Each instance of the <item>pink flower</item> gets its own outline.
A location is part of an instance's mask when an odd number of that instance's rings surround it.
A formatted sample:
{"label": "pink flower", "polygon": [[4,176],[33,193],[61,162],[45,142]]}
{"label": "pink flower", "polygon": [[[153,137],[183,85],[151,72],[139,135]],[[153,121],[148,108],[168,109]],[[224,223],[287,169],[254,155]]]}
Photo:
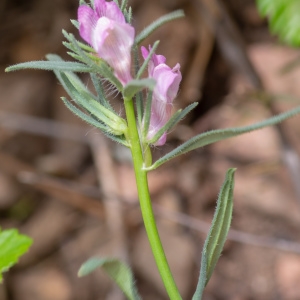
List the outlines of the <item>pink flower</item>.
{"label": "pink flower", "polygon": [[134,40],[135,31],[133,27],[125,21],[125,17],[115,2],[107,2],[104,0],[94,0],[94,10],[90,7],[86,5],[81,5],[78,10],[79,31],[82,38],[94,48],[100,57],[106,61],[114,70],[114,74],[120,81],[124,85],[132,79],[130,72],[131,66],[131,50]]}
{"label": "pink flower", "polygon": [[[147,137],[149,140],[167,123],[171,116],[172,112],[172,104],[177,94],[179,89],[179,85],[181,81],[182,77],[180,70],[180,66],[178,62],[172,70],[168,65],[165,64],[166,58],[163,56],[154,54],[151,59],[148,65],[148,71],[149,77],[156,79],[156,84],[153,93],[152,101],[150,122],[149,129]],[[156,145],[160,146],[165,144],[167,132],[165,132],[155,144]],[[141,47],[142,57],[145,59],[149,56],[149,51],[145,47]],[[151,52],[151,48],[149,45],[149,49]]]}

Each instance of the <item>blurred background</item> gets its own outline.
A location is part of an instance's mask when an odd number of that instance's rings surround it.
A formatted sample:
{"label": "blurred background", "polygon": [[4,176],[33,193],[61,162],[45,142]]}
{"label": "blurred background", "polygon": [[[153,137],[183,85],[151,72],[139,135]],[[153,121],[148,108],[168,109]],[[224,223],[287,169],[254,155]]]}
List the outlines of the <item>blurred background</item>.
{"label": "blurred background", "polygon": [[[5,229],[15,227],[35,240],[31,249],[11,271],[5,274],[4,284],[0,285],[0,300],[120,300],[124,298],[108,277],[100,270],[84,278],[77,279],[77,272],[81,264],[88,258],[95,255],[120,257],[132,266],[139,291],[145,300],[163,300],[167,298],[150,251],[140,214],[134,176],[128,151],[122,147],[111,143],[98,131],[83,123],[65,108],[59,97],[67,95],[51,72],[29,70],[4,74],[5,67],[16,63],[33,60],[43,60],[47,53],[56,53],[67,59],[66,49],[62,45],[62,28],[79,36],[69,19],[76,19],[77,1],[0,0],[0,226]],[[171,161],[149,175],[150,187],[160,233],[170,265],[184,299],[191,299],[197,283],[202,246],[215,208],[218,192],[228,168],[237,167],[232,228],[220,260],[205,292],[204,299],[257,300],[275,299],[300,300],[300,188],[299,184],[300,118],[296,117],[279,126],[266,129],[212,145]],[[133,22],[137,32],[162,15],[177,9],[184,9],[187,17],[162,26],[146,41],[145,45],[161,40],[158,53],[165,55],[170,66],[180,63],[183,79],[174,107],[181,108],[195,101],[199,102],[198,107],[169,134],[167,145],[154,150],[154,157],[158,157],[196,134],[213,129],[246,125],[286,110],[298,104],[300,95],[300,69],[296,67],[300,52],[283,45],[269,33],[267,22],[260,17],[253,0],[132,0]],[[88,86],[90,78],[82,76]]]}

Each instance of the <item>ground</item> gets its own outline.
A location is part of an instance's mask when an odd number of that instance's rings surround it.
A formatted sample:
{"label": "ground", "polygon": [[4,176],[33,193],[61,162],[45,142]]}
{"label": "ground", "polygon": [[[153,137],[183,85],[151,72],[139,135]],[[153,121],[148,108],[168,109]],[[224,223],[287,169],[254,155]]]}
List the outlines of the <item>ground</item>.
{"label": "ground", "polygon": [[[65,93],[52,73],[39,71],[21,71],[14,73],[0,73],[0,227],[5,228],[16,228],[35,239],[32,248],[10,272],[6,273],[4,283],[0,288],[0,300],[68,300],[123,299],[122,295],[107,276],[100,270],[84,278],[77,278],[78,267],[88,258],[95,255],[120,257],[132,266],[139,291],[145,300],[163,300],[167,298],[154,263],[146,237],[139,208],[134,176],[129,154],[126,149],[109,141],[98,131],[80,121],[66,109],[60,99]],[[300,218],[299,162],[300,140],[300,118],[296,117],[280,125],[228,140],[197,150],[167,163],[149,174],[150,188],[159,229],[170,265],[184,299],[191,299],[198,277],[202,245],[214,212],[218,192],[228,168],[236,167],[233,220],[229,237],[215,271],[205,291],[204,299],[257,300],[275,299],[294,300],[300,299],[300,242],[299,238]],[[169,134],[167,145],[152,149],[155,159],[196,134],[209,130],[250,124],[293,107],[299,103],[300,70],[297,66],[298,51],[281,44],[275,37],[270,36],[266,21],[259,16],[254,1],[237,0],[217,1],[200,0],[190,1],[186,0],[140,1],[130,1],[134,14],[133,20],[137,33],[158,17],[175,9],[184,9],[186,18],[169,23],[156,31],[144,44],[161,40],[158,52],[165,55],[170,66],[180,63],[183,79],[174,107],[182,108],[195,101],[199,102],[198,107]],[[77,1],[32,1],[3,0],[0,5],[1,69],[18,62],[43,59],[47,53],[57,53],[69,60],[63,45],[62,28],[79,36],[69,20],[76,18]],[[122,115],[121,101],[116,97],[111,99]],[[282,72],[291,62],[294,67]],[[82,76],[88,86],[89,78]]]}

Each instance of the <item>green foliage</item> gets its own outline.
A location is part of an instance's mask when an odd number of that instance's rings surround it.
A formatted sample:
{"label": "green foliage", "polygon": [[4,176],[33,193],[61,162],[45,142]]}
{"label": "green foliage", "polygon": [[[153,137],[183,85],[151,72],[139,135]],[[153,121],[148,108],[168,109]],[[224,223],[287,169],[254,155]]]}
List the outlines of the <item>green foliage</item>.
{"label": "green foliage", "polygon": [[268,17],[270,22],[270,28],[273,33],[279,35],[280,39],[288,44],[295,46],[300,46],[300,0],[257,0],[257,5],[259,10],[262,15]]}
{"label": "green foliage", "polygon": [[156,41],[153,45],[153,46],[150,52],[149,53],[148,57],[145,59],[141,67],[137,73],[136,78],[137,79],[139,79],[145,70],[149,63],[159,44],[159,41]]}
{"label": "green foliage", "polygon": [[296,108],[288,111],[260,122],[247,126],[241,127],[222,129],[209,131],[198,135],[192,138],[156,161],[153,165],[146,169],[151,170],[155,169],[159,166],[175,157],[181,155],[198,148],[220,141],[229,138],[260,129],[265,127],[274,125],[279,123],[283,121],[300,113],[300,107]]}
{"label": "green foliage", "polygon": [[184,12],[181,10],[177,10],[175,11],[170,13],[163,16],[152,23],[148,26],[141,32],[136,36],[135,40],[135,44],[138,45],[144,40],[154,31],[161,26],[166,23],[182,17],[184,17]]}
{"label": "green foliage", "polygon": [[32,239],[24,235],[19,234],[16,229],[11,229],[2,231],[0,230],[0,282],[2,282],[2,273],[6,271],[11,267],[18,262],[18,260],[23,254],[27,252],[32,243]]}
{"label": "green foliage", "polygon": [[30,62],[26,62],[14,65],[7,68],[4,70],[7,72],[26,69],[36,69],[54,71],[54,70],[61,71],[83,72],[92,72],[92,68],[84,64],[76,62],[62,61],[32,61]]}
{"label": "green foliage", "polygon": [[234,176],[235,169],[228,169],[225,180],[221,188],[217,203],[216,209],[210,230],[207,236],[203,249],[201,263],[201,267],[199,279],[196,291],[192,299],[193,300],[200,300],[202,297],[204,287],[206,286],[212,274],[214,269],[223,249],[230,226],[232,217],[233,205],[233,198]]}
{"label": "green foliage", "polygon": [[89,274],[98,268],[102,268],[115,282],[120,288],[129,300],[139,300],[141,299],[136,289],[132,272],[130,268],[124,263],[117,259],[111,258],[100,258],[94,257],[85,262],[81,267],[78,273],[78,276],[82,277]]}
{"label": "green foliage", "polygon": [[135,94],[146,88],[150,90],[153,90],[155,85],[155,80],[151,78],[146,78],[144,79],[138,79],[132,80],[124,87],[123,92],[124,98],[131,99],[135,96]]}

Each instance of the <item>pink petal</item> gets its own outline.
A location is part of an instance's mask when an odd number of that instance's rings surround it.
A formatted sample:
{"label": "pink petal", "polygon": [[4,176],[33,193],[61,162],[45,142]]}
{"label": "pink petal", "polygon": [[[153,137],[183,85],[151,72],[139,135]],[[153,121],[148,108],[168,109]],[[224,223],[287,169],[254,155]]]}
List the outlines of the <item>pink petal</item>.
{"label": "pink petal", "polygon": [[105,16],[106,12],[106,1],[104,0],[94,0],[94,8],[98,16],[98,18],[103,17],[101,16]]}
{"label": "pink petal", "polygon": [[122,12],[115,2],[111,1],[112,2],[106,2],[106,16],[111,19],[117,22],[122,23],[126,23],[125,18]]}
{"label": "pink petal", "polygon": [[79,28],[80,36],[87,42],[91,45],[92,45],[92,34],[96,26],[97,20],[98,19],[96,14],[90,7],[85,5],[81,5],[78,9],[78,16]]}
{"label": "pink petal", "polygon": [[[153,78],[156,79],[157,83],[154,90],[154,93],[157,98],[167,103],[172,103],[177,94],[179,89],[179,85],[182,78],[181,74],[178,68],[180,67],[179,64],[172,70],[170,67],[164,64],[161,64],[156,67],[155,68],[153,74]],[[175,68],[175,73],[174,71]]]}
{"label": "pink petal", "polygon": [[141,52],[144,59],[145,60],[146,60],[149,54],[149,52],[143,45],[141,48]]}
{"label": "pink petal", "polygon": [[154,145],[159,146],[161,146],[165,144],[166,142],[167,137],[167,133],[165,132]]}
{"label": "pink petal", "polygon": [[125,23],[125,18],[122,12],[116,3],[112,1],[111,2],[107,2],[104,0],[95,0],[94,4],[95,8],[95,12],[96,11],[99,18],[102,17],[106,17],[117,22],[124,23]]}
{"label": "pink petal", "polygon": [[126,84],[130,80],[132,79],[130,72],[131,66],[131,48],[133,44],[134,40],[134,36],[135,32],[133,27],[126,23],[118,23],[109,19],[105,17],[103,17],[98,20],[93,36],[92,40],[92,44],[95,49],[100,57],[107,61],[110,66],[114,69],[115,74],[121,82],[122,84]]}

